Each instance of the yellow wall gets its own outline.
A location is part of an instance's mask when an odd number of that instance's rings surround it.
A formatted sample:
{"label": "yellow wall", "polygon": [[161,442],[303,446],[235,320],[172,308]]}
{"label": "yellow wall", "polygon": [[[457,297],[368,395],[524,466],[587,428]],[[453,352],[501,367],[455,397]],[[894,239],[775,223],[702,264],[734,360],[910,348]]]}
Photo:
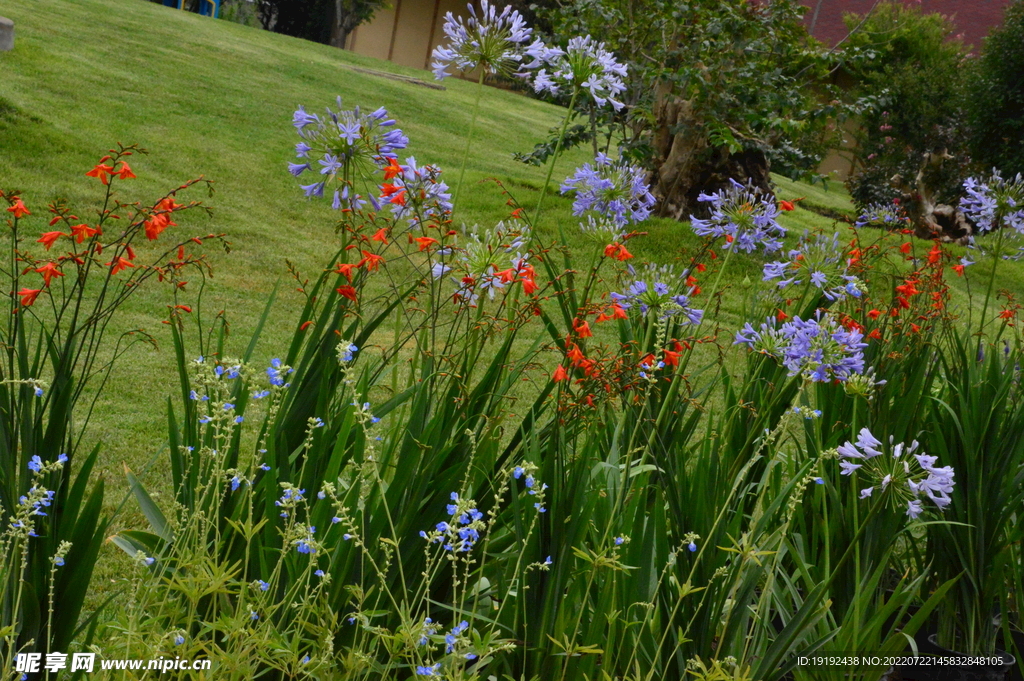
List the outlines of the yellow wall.
{"label": "yellow wall", "polygon": [[459,0],[392,0],[392,7],[377,13],[372,21],[358,27],[349,37],[347,48],[359,54],[391,61],[409,67],[419,69],[430,69],[430,55],[435,47],[447,41],[443,29],[446,12],[452,12],[455,16],[467,14],[466,2]]}

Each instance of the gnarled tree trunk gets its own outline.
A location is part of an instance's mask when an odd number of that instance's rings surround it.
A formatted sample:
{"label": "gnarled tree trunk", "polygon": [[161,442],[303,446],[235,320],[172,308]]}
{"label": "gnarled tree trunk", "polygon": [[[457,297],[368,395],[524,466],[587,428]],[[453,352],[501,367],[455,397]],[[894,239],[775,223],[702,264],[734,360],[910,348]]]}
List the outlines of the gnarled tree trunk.
{"label": "gnarled tree trunk", "polygon": [[945,204],[936,203],[935,192],[928,182],[929,171],[938,170],[945,160],[954,158],[943,150],[937,153],[928,152],[923,155],[922,163],[912,184],[908,183],[901,175],[896,175],[889,181],[901,194],[901,203],[914,226],[916,237],[927,239],[938,239],[948,242],[952,241],[963,243],[974,233],[974,226],[958,208]]}

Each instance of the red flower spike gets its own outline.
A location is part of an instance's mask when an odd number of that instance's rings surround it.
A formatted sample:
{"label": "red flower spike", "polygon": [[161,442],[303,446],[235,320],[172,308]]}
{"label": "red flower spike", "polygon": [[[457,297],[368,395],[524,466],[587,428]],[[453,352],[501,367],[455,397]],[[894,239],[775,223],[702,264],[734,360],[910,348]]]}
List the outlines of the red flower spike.
{"label": "red flower spike", "polygon": [[664,358],[664,362],[666,366],[678,366],[681,352],[664,349],[663,352]]}
{"label": "red flower spike", "polygon": [[371,240],[380,242],[386,245],[388,244],[387,236],[388,232],[388,228],[382,227],[371,237]]}
{"label": "red flower spike", "polygon": [[417,237],[414,239],[419,245],[419,251],[423,251],[427,250],[433,244],[439,244],[438,240],[430,237]]}
{"label": "red flower spike", "polygon": [[388,164],[384,169],[384,180],[387,181],[401,175],[403,171],[401,165],[397,162],[397,158],[390,158]]}
{"label": "red flower spike", "polygon": [[702,263],[697,263],[696,268],[697,272],[702,273],[707,270],[706,269],[706,265]]}
{"label": "red flower spike", "polygon": [[876,319],[880,316],[881,312],[880,311],[876,309],[871,309],[867,314],[868,317],[872,319]]}
{"label": "red flower spike", "polygon": [[[539,288],[533,278],[524,278],[522,279],[524,294],[531,295],[536,292]],[[535,316],[540,314],[539,310],[535,310]]]}
{"label": "red flower spike", "polygon": [[22,288],[17,295],[21,297],[21,305],[24,307],[28,307],[32,305],[41,291],[41,289],[34,289]]}
{"label": "red flower spike", "polygon": [[192,309],[190,306],[186,305],[176,305],[175,304],[174,309],[178,309],[182,310],[187,313],[192,313]]}
{"label": "red flower spike", "polygon": [[795,211],[795,206],[791,201],[780,200],[779,203],[779,208],[784,211]]}
{"label": "red flower spike", "polygon": [[625,309],[619,304],[617,303],[613,305],[612,319],[629,319]]}
{"label": "red flower spike", "polygon": [[335,290],[343,297],[347,298],[353,302],[357,302],[357,294],[355,289],[351,286],[342,286]]}
{"label": "red flower spike", "polygon": [[97,178],[105,185],[109,185],[109,176],[113,174],[114,169],[110,166],[102,163],[97,165],[90,171],[85,174],[87,176]]}
{"label": "red flower spike", "polygon": [[580,338],[585,338],[592,337],[592,333],[588,322],[584,321],[578,322],[578,320],[574,322],[574,330],[576,331]]}
{"label": "red flower spike", "polygon": [[311,320],[304,322],[300,327],[300,331],[304,331],[313,323],[312,320]]}
{"label": "red flower spike", "polygon": [[115,275],[127,268],[131,267],[135,267],[131,261],[119,256],[116,261],[105,263],[105,265],[111,267],[111,274]]}
{"label": "red flower spike", "polygon": [[13,214],[15,218],[21,218],[32,213],[30,212],[20,198],[16,198],[14,204],[7,208],[7,211]]}
{"label": "red flower spike", "polygon": [[136,256],[136,255],[133,249],[130,244],[126,244],[126,250],[128,257],[129,260],[134,260]]}
{"label": "red flower spike", "polygon": [[57,265],[53,262],[48,262],[33,271],[41,274],[44,280],[44,284],[46,287],[50,287],[51,280],[54,276],[58,277],[62,277],[65,275],[57,269]]}
{"label": "red flower spike", "polygon": [[121,160],[121,166],[116,172],[118,178],[123,180],[130,179],[136,179],[136,175],[132,171],[128,164]]}
{"label": "red flower spike", "polygon": [[868,335],[868,337],[882,342],[883,338],[878,328],[876,328],[871,331]]}
{"label": "red flower spike", "polygon": [[41,238],[36,242],[44,244],[46,250],[50,249],[56,240],[63,236],[67,236],[66,234],[60,231],[53,231],[42,234]]}
{"label": "red flower spike", "polygon": [[952,267],[952,269],[956,272],[958,276],[962,277],[964,273],[965,266],[961,264],[957,264]]}
{"label": "red flower spike", "polygon": [[908,254],[911,250],[912,246],[910,242],[905,242],[905,243],[901,245],[900,250],[903,254]]}
{"label": "red flower spike", "polygon": [[783,311],[781,309],[777,309],[777,313],[776,317],[778,321],[782,322],[788,319],[788,315]]}
{"label": "red flower spike", "polygon": [[559,382],[567,379],[568,375],[566,371],[560,363],[554,372],[553,377],[552,377],[555,382]]}
{"label": "red flower spike", "polygon": [[1009,309],[1004,309],[999,313],[999,318],[1008,320],[1014,318],[1014,312]]}
{"label": "red flower spike", "polygon": [[361,253],[365,256],[362,262],[366,262],[366,269],[369,271],[374,271],[378,270],[381,264],[385,263],[385,259],[381,256],[364,250]]}
{"label": "red flower spike", "polygon": [[82,223],[71,227],[71,233],[77,244],[82,244],[84,240],[102,232],[99,228],[93,228],[86,224]]}

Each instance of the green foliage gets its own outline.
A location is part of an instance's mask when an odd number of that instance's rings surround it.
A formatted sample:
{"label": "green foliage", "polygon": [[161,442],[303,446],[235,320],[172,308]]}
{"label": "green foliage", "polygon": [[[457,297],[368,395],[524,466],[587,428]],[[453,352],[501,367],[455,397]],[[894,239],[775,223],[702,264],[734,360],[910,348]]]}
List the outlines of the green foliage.
{"label": "green foliage", "polygon": [[976,160],[987,169],[995,167],[1003,171],[1004,177],[1024,172],[1024,149],[1021,144],[1024,134],[1024,81],[1019,75],[1024,72],[1024,2],[1016,0],[1006,7],[1002,24],[994,29],[986,39],[975,69],[971,71],[967,100],[972,135],[971,148]]}
{"label": "green foliage", "polygon": [[925,184],[935,189],[939,202],[955,204],[959,197],[959,187],[969,163],[961,92],[967,55],[961,41],[951,38],[955,26],[940,14],[926,14],[918,7],[897,2],[882,2],[866,17],[850,15],[845,20],[852,31],[845,50],[858,56],[844,65],[856,82],[853,94],[860,98],[860,127],[855,154],[855,171],[848,182],[851,195],[859,207],[878,202],[887,203],[898,194],[889,179],[898,174],[911,183],[921,167],[925,152],[947,152],[954,157],[939,170],[929,169]]}

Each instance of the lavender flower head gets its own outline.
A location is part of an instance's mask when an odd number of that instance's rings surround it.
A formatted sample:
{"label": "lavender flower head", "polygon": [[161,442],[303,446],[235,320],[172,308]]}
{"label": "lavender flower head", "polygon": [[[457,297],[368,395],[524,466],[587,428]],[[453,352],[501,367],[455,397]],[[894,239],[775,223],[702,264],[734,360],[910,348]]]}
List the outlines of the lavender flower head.
{"label": "lavender flower head", "polygon": [[847,274],[846,265],[842,258],[838,231],[830,238],[820,233],[812,240],[806,232],[798,248],[788,251],[788,261],[766,263],[763,269],[763,281],[772,281],[779,278],[777,285],[779,290],[805,283],[820,290],[826,299],[833,302],[851,296],[857,298],[863,294],[863,286],[857,278]]}
{"label": "lavender flower head", "polygon": [[856,471],[874,484],[859,491],[861,499],[871,497],[877,492],[890,494],[889,499],[894,506],[906,505],[906,515],[912,519],[917,519],[923,510],[921,500],[926,497],[940,510],[944,510],[951,501],[950,495],[955,487],[953,467],[936,467],[937,458],[917,451],[920,444],[915,440],[907,447],[903,443],[893,444],[893,438],[889,437],[888,456],[883,453],[883,443],[874,436],[868,428],[861,428],[855,445],[848,441],[837,449],[842,475],[851,475]]}
{"label": "lavender flower head", "polygon": [[713,194],[701,193],[697,200],[711,204],[711,216],[705,220],[691,216],[691,226],[697,236],[726,237],[723,249],[735,248],[750,253],[760,246],[769,253],[779,250],[782,246],[781,238],[787,231],[777,222],[778,208],[774,202],[756,190],[745,186],[730,178],[731,185]]}
{"label": "lavender flower head", "polygon": [[525,50],[525,55],[534,59],[526,67],[546,66],[537,71],[533,83],[534,91],[556,94],[564,90],[574,91],[587,90],[596,104],[602,107],[609,103],[617,112],[623,108],[624,104],[615,98],[627,89],[623,81],[627,75],[627,67],[617,61],[612,53],[605,49],[605,43],[599,43],[589,36],[571,38],[565,50],[555,47],[548,47],[537,41]]}
{"label": "lavender flower head", "polygon": [[901,229],[909,224],[909,219],[899,205],[892,203],[874,203],[867,206],[855,222],[854,227],[859,228],[867,226],[879,228],[889,231]]}
{"label": "lavender flower head", "polygon": [[442,169],[433,165],[417,166],[415,157],[408,157],[400,172],[391,182],[383,185],[383,194],[380,198],[381,203],[389,203],[396,219],[405,218],[412,227],[422,227],[423,223],[431,219],[445,221],[452,211],[451,198],[447,184],[440,179]]}
{"label": "lavender flower head", "polygon": [[581,216],[589,211],[597,214],[622,229],[633,222],[641,222],[649,216],[655,204],[655,197],[650,193],[643,169],[621,161],[614,164],[604,153],[599,153],[595,159],[594,165],[587,163],[577,169],[575,173],[564,181],[560,189],[562,194],[576,192],[573,210],[574,216]]}
{"label": "lavender flower head", "polygon": [[790,372],[790,376],[801,375],[814,382],[845,381],[854,375],[864,373],[863,335],[855,329],[844,329],[834,317],[819,310],[812,319],[804,320],[796,317],[779,327],[776,319],[770,316],[757,331],[748,323],[737,333],[734,344],[744,344],[756,351],[771,356],[780,361]]}
{"label": "lavender flower head", "polygon": [[432,54],[433,61],[431,65],[436,79],[441,80],[451,75],[447,70],[452,65],[462,71],[469,71],[479,66],[489,73],[510,75],[518,69],[523,59],[524,45],[531,37],[532,29],[528,28],[522,16],[509,5],[500,10],[486,0],[482,0],[479,16],[472,3],[466,5],[470,14],[469,18],[455,17],[450,11],[446,15],[443,30],[448,39],[447,45],[436,47]]}
{"label": "lavender flower head", "polygon": [[[308,171],[319,176],[319,180],[307,185],[300,185],[307,197],[322,197],[329,185],[334,187],[332,207],[337,210],[344,208],[355,210],[365,205],[366,200],[354,190],[353,180],[366,179],[375,171],[386,166],[396,153],[408,145],[409,140],[395,124],[383,107],[369,113],[362,112],[358,106],[351,110],[333,111],[328,107],[324,116],[307,113],[301,105],[293,116],[293,123],[302,140],[296,146],[298,161],[289,164],[289,172],[297,177]],[[339,96],[336,103],[341,110],[342,103]]]}
{"label": "lavender flower head", "polygon": [[983,182],[970,177],[963,184],[966,195],[961,199],[960,207],[967,217],[975,223],[979,231],[983,233],[1007,225],[1024,236],[1024,177],[1019,173],[1012,179],[1003,179],[998,170],[993,169],[991,177]]}
{"label": "lavender flower head", "polygon": [[[528,255],[522,256],[519,252],[529,242],[531,232],[527,226],[499,221],[491,230],[483,230],[475,225],[470,229],[463,229],[462,245],[437,252],[440,260],[432,265],[432,274],[436,280],[449,273],[457,289],[455,296],[456,300],[473,305],[481,292],[486,291],[490,299],[494,299],[496,293],[528,269]],[[512,267],[499,268],[507,262]]]}
{"label": "lavender flower head", "polygon": [[630,270],[636,277],[623,293],[614,292],[610,293],[611,299],[625,309],[637,307],[643,315],[647,315],[648,311],[655,310],[662,319],[681,315],[680,325],[699,325],[703,319],[704,311],[690,306],[691,287],[686,287],[685,280],[690,272],[686,271],[679,275],[675,274],[670,266],[658,267],[650,264],[641,275],[637,275],[631,266]]}

